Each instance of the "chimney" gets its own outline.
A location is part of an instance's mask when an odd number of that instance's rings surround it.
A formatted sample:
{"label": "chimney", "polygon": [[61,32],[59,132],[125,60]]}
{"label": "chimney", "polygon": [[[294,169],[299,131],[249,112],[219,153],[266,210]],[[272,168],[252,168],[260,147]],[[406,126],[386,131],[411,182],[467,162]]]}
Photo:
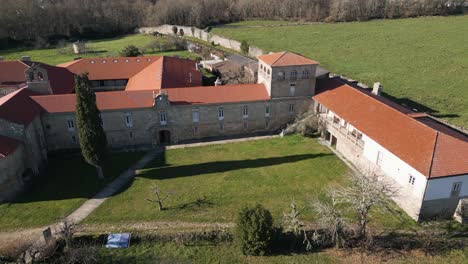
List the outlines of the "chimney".
{"label": "chimney", "polygon": [[30,62],[31,61],[31,57],[26,55],[21,57],[21,61],[26,62]]}
{"label": "chimney", "polygon": [[379,96],[381,95],[382,88],[382,84],[381,86],[380,82],[375,82],[377,83],[374,83],[372,91],[373,94]]}

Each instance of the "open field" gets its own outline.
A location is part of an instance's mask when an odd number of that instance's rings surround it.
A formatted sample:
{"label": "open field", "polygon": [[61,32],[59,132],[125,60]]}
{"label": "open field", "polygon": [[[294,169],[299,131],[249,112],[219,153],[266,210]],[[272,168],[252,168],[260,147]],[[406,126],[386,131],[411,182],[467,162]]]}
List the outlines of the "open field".
{"label": "open field", "polygon": [[85,163],[80,154],[70,155],[54,156],[49,159],[48,171],[42,180],[36,183],[32,188],[14,202],[8,203],[0,204],[0,231],[4,231],[14,229],[20,229],[43,226],[60,220],[69,214],[77,208],[84,202],[91,197],[106,184],[138,160],[143,154],[139,152],[131,153],[113,153],[105,163],[103,168],[106,178],[104,182],[100,182],[97,178],[95,169],[91,166]]}
{"label": "open field", "polygon": [[[140,48],[145,48],[155,37],[147,35],[130,35],[109,39],[95,40],[89,41],[87,44],[88,54],[73,54],[71,51],[71,43],[67,48],[63,49],[52,48],[46,49],[41,49],[23,48],[0,50],[0,56],[3,56],[5,60],[11,60],[20,59],[22,55],[27,55],[31,56],[32,60],[54,65],[70,61],[77,57],[104,57],[119,56],[119,52],[125,47],[129,45],[134,45]],[[187,51],[153,52],[149,50],[143,54],[146,55],[176,55],[182,57],[191,58],[193,59],[197,56]]]}
{"label": "open field", "polygon": [[[283,138],[182,149],[167,150],[164,155],[146,167],[140,173],[126,190],[108,200],[84,221],[88,224],[99,223],[117,223],[147,221],[225,222],[234,222],[241,205],[259,203],[270,209],[277,223],[281,220],[282,212],[287,210],[290,203],[293,199],[300,205],[305,206],[304,220],[314,220],[314,215],[307,203],[329,186],[345,182],[346,165],[325,147],[319,144],[313,139],[295,135]],[[156,204],[145,200],[153,199],[152,190],[156,185],[165,192],[172,193],[164,204],[168,209],[159,212]],[[388,227],[399,223],[398,216],[376,215],[376,221]],[[414,221],[406,219],[407,225],[411,225]]]}
{"label": "open field", "polygon": [[144,242],[132,245],[127,249],[101,249],[99,253],[101,258],[100,263],[123,263],[127,264],[140,263],[204,263],[257,263],[262,264],[279,263],[315,263],[319,264],[334,263],[377,263],[382,262],[390,264],[452,264],[467,263],[468,259],[468,250],[453,250],[447,253],[435,256],[426,256],[421,252],[401,252],[387,255],[383,254],[373,254],[365,256],[361,259],[360,254],[356,252],[338,251],[333,249],[305,254],[289,254],[268,256],[254,257],[243,256],[235,245],[230,243],[185,245],[186,246],[173,243]]}
{"label": "open field", "polygon": [[316,60],[332,72],[344,75],[371,85],[378,80],[383,84],[384,95],[398,102],[445,119],[454,124],[468,127],[468,41],[466,31],[468,23],[468,15],[463,16],[435,17],[345,23],[274,27],[278,22],[261,21],[256,24],[261,27],[254,27],[255,21],[241,22],[213,29],[212,33],[238,40],[244,40],[267,51],[278,51],[287,50],[297,52]]}

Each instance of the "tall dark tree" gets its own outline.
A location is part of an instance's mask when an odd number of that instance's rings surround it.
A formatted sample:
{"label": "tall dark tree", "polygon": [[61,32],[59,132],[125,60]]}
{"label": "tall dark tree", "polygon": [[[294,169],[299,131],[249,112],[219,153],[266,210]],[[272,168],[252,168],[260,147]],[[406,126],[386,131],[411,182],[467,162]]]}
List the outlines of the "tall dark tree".
{"label": "tall dark tree", "polygon": [[96,104],[96,96],[90,84],[87,73],[83,73],[75,76],[76,109],[76,115],[78,134],[81,150],[81,152],[87,163],[91,164],[96,168],[99,179],[103,179],[104,177],[102,169],[102,162],[105,156],[107,145],[107,141],[105,133],[103,129],[101,116]]}

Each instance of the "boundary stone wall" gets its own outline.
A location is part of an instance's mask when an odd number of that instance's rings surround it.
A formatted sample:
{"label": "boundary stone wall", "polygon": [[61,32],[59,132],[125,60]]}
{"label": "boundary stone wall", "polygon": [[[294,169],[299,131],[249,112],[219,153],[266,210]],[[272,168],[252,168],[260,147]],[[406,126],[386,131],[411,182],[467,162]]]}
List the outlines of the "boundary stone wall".
{"label": "boundary stone wall", "polygon": [[[147,34],[151,34],[157,32],[168,35],[174,34],[172,30],[173,26],[177,26],[178,30],[182,29],[184,31],[184,35],[197,38],[204,41],[209,42],[213,42],[227,48],[241,52],[241,42],[223,37],[218,35],[214,35],[201,29],[194,27],[171,25],[163,25],[155,27],[143,27],[136,29],[136,33]],[[260,55],[267,53],[259,48],[254,46],[250,46],[248,55],[252,57],[256,57]]]}

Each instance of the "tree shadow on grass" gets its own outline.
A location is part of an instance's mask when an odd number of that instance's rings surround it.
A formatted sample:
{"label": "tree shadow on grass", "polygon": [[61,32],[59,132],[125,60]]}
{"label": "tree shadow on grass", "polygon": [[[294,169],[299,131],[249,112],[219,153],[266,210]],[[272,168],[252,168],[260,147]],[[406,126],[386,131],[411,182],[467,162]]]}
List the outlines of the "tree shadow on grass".
{"label": "tree shadow on grass", "polygon": [[249,169],[279,165],[287,163],[292,163],[315,158],[320,158],[318,157],[333,155],[329,153],[321,153],[317,154],[307,154],[265,158],[242,160],[222,161],[218,161],[187,165],[163,167],[165,164],[161,162],[156,163],[158,167],[143,170],[136,176],[161,180],[200,175],[218,173],[243,169]]}

